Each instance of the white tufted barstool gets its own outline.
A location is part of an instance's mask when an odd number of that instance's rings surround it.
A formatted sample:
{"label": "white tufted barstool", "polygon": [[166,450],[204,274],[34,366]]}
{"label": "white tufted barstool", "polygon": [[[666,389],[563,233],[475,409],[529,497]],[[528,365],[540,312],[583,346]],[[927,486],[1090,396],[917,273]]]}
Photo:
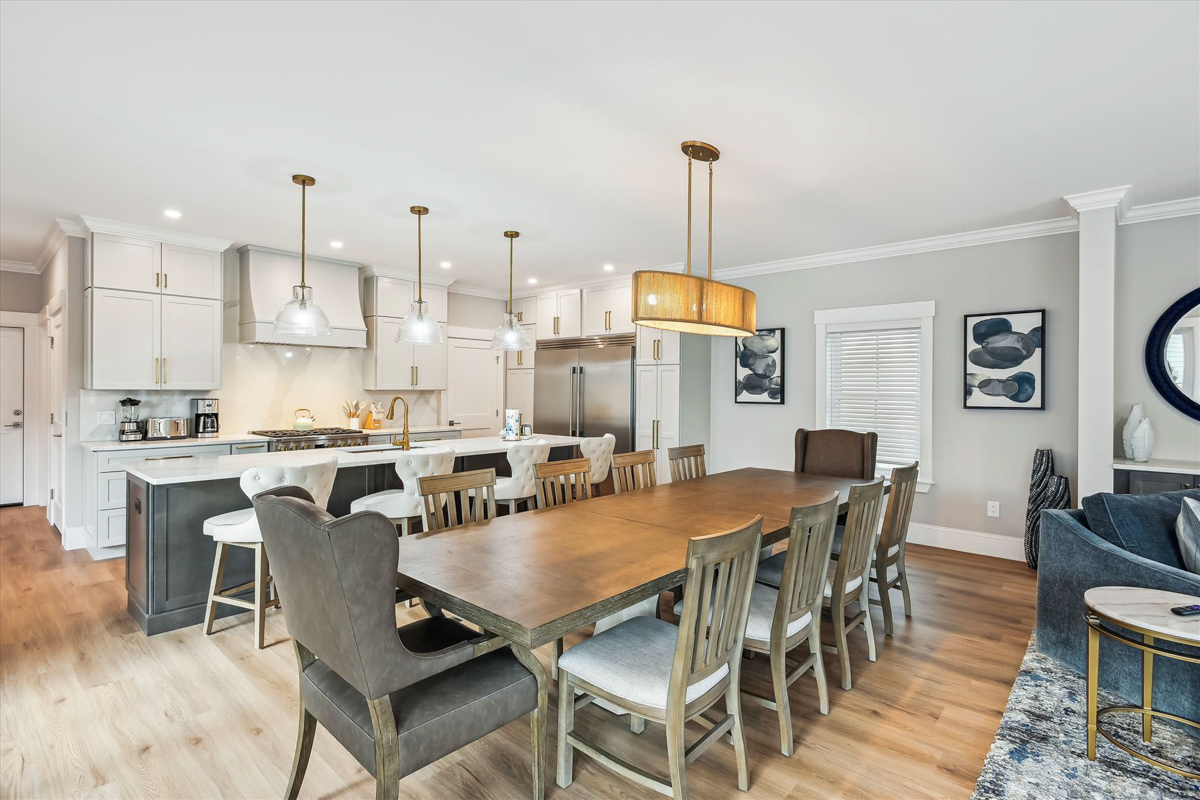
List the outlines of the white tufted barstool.
{"label": "white tufted barstool", "polygon": [[515,443],[508,448],[507,459],[511,468],[512,476],[498,479],[496,483],[495,496],[498,503],[507,504],[509,513],[516,513],[518,503],[525,501],[527,506],[533,501],[536,495],[536,482],[535,465],[549,460],[550,444],[543,439],[538,439],[530,442]]}
{"label": "white tufted barstool", "polygon": [[589,481],[593,489],[593,494],[597,494],[599,485],[608,477],[610,470],[616,442],[615,434],[607,433],[600,437],[583,438],[579,445],[582,456],[589,459],[591,463],[591,472],[589,476]]}
{"label": "white tufted barstool", "polygon": [[386,516],[400,528],[401,535],[408,535],[411,531],[411,522],[421,518],[422,498],[419,491],[419,478],[449,474],[453,471],[455,452],[449,448],[441,447],[404,451],[395,463],[395,472],[402,482],[404,488],[387,490],[370,494],[352,501],[350,508],[351,512],[376,511]]}
{"label": "white tufted barstool", "polygon": [[[250,507],[205,519],[202,531],[216,541],[216,552],[204,624],[204,635],[211,635],[217,603],[254,610],[256,649],[264,648],[265,610],[279,605],[271,586],[271,599],[267,600],[267,590],[271,582],[268,562],[254,510]],[[252,497],[260,492],[286,485],[299,486],[309,492],[316,504],[323,508],[328,504],[337,470],[338,459],[332,458],[321,462],[280,467],[257,467],[246,470],[240,478],[240,488],[247,497]],[[255,561],[254,577],[250,582],[226,589],[222,588],[226,560],[231,546],[252,549]],[[254,601],[241,600],[233,596],[253,588]]]}

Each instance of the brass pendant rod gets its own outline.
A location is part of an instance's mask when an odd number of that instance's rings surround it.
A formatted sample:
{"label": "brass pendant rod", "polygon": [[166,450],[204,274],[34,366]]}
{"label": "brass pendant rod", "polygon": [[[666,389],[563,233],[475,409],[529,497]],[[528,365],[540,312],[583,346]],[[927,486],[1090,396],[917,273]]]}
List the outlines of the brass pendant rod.
{"label": "brass pendant rod", "polygon": [[512,314],[513,296],[513,265],[514,239],[510,237],[510,276],[509,289],[508,312]]}
{"label": "brass pendant rod", "polygon": [[421,215],[417,215],[418,223],[418,303],[423,303],[422,286],[422,247],[421,224]]}
{"label": "brass pendant rod", "polygon": [[691,252],[692,240],[691,236],[692,216],[692,159],[689,154],[688,163],[687,200],[687,226],[686,267],[687,274],[691,275]]}
{"label": "brass pendant rod", "polygon": [[300,286],[305,289],[305,264],[306,242],[306,185],[302,183],[302,237],[301,260],[301,281]]}
{"label": "brass pendant rod", "polygon": [[708,278],[712,280],[712,230],[713,208],[713,171],[712,162],[709,162],[708,167],[709,184],[708,201]]}

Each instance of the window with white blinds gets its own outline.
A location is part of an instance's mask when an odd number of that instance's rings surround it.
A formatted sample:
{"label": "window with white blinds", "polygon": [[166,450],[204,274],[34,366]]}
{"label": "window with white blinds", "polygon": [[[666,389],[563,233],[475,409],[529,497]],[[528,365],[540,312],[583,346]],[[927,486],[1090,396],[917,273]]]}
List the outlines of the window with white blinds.
{"label": "window with white blinds", "polygon": [[918,321],[904,323],[846,326],[840,330],[832,326],[826,331],[825,427],[878,433],[877,467],[889,470],[893,466],[906,465],[921,459],[922,413],[922,329]]}

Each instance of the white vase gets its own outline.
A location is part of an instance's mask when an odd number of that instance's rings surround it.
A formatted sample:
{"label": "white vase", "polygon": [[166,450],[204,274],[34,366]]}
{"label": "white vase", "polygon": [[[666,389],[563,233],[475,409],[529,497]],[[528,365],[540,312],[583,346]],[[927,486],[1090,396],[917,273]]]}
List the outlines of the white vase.
{"label": "white vase", "polygon": [[1131,439],[1132,457],[1135,462],[1149,462],[1154,445],[1154,434],[1148,417],[1142,419],[1132,434]]}
{"label": "white vase", "polygon": [[1143,407],[1141,404],[1134,404],[1128,418],[1122,430],[1122,441],[1124,453],[1126,459],[1133,459],[1132,437],[1135,430],[1144,418]]}

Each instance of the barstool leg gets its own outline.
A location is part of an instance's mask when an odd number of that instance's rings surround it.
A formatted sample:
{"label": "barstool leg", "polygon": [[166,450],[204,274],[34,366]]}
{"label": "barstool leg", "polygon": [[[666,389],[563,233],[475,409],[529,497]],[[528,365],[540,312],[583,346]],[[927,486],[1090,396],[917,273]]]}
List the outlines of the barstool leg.
{"label": "barstool leg", "polygon": [[254,546],[255,576],[253,593],[254,611],[254,623],[256,648],[262,650],[265,645],[265,608],[266,600],[265,595],[267,579],[267,565],[264,547],[260,542]]}
{"label": "barstool leg", "polygon": [[217,541],[216,546],[213,571],[211,579],[209,596],[205,614],[204,627],[204,635],[211,635],[217,603],[213,598],[219,594],[223,580],[226,557],[228,552],[226,543]]}

